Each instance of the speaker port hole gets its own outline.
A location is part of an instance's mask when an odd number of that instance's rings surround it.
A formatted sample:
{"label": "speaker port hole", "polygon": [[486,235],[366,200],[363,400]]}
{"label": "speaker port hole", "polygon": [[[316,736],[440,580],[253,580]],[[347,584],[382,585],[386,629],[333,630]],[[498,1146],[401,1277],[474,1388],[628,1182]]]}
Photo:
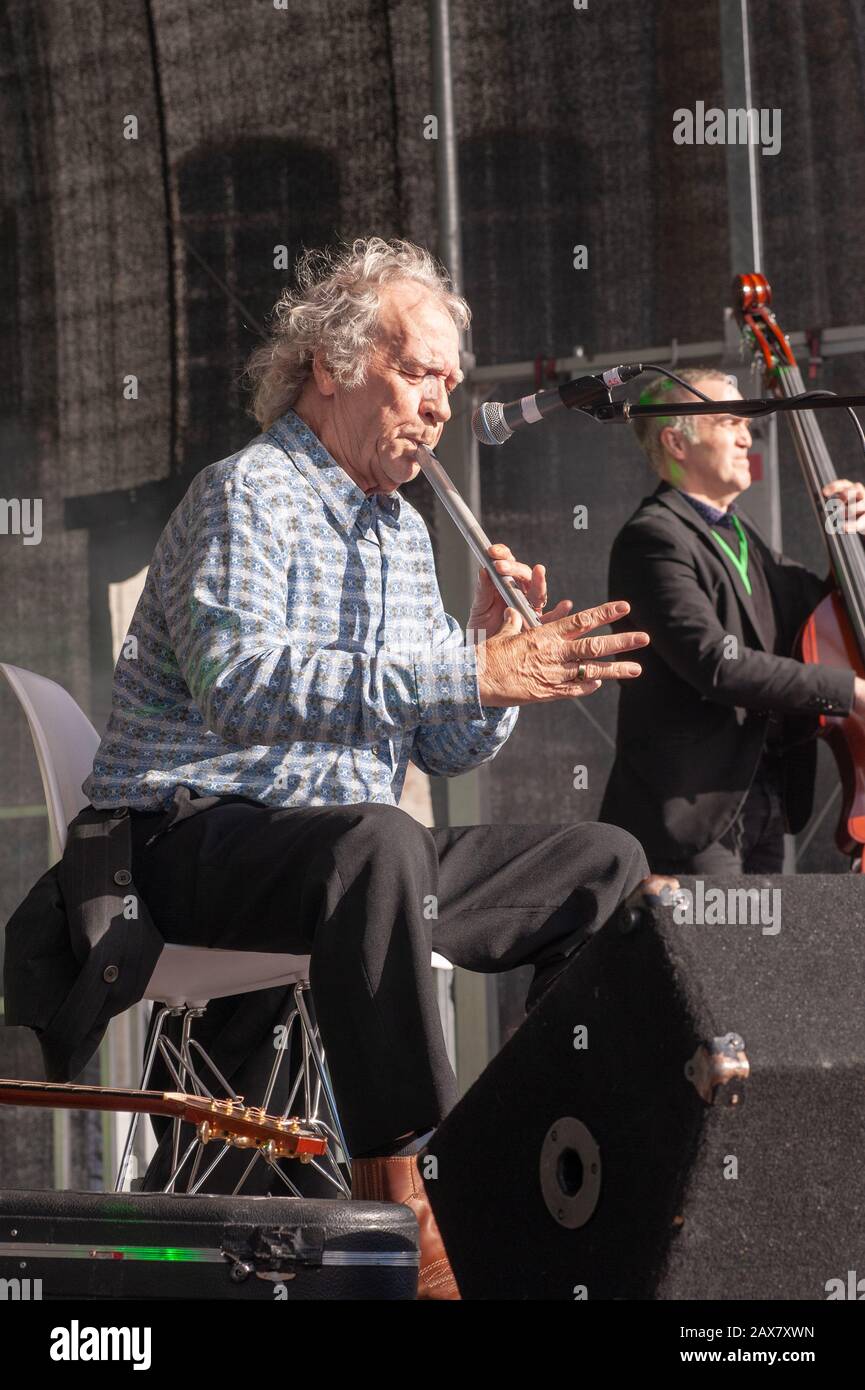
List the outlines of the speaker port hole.
{"label": "speaker port hole", "polygon": [[558,1158],[557,1167],[557,1181],[562,1192],[568,1197],[574,1197],[582,1187],[584,1179],[584,1171],[583,1164],[577,1152],[572,1147],[564,1148]]}

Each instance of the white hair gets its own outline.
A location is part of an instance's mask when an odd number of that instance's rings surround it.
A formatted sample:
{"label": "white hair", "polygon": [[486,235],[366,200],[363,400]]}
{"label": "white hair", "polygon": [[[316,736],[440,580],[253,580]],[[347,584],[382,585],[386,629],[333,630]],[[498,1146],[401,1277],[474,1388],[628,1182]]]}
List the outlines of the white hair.
{"label": "white hair", "polygon": [[252,388],[250,412],[264,431],[294,404],[311,373],[314,355],[319,351],[330,372],[343,387],[350,389],[363,384],[369,359],[376,343],[381,286],[404,281],[415,282],[435,294],[459,330],[467,329],[471,315],[467,302],[454,292],[447,272],[428,251],[404,240],[371,236],[335,250],[308,250],[299,259],[295,268],[296,288],[285,289],[272,310],[270,338],[252,353],[243,374]]}

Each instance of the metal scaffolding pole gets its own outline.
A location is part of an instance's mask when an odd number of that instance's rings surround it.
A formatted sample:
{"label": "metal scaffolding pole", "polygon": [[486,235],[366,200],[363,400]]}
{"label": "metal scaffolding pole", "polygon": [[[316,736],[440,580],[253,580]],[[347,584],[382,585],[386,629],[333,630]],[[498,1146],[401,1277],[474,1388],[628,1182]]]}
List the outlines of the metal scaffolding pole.
{"label": "metal scaffolding pole", "polygon": [[[463,282],[457,142],[453,97],[449,5],[448,0],[432,0],[429,8],[434,99],[437,122],[436,160],[438,255],[450,273],[455,289],[462,294]],[[471,1085],[500,1046],[497,978],[456,969],[454,973],[456,1073],[461,1092]],[[476,399],[468,382],[451,396],[452,418],[444,432],[437,451],[443,465],[475,516],[481,516],[478,448],[469,426]],[[440,585],[446,610],[463,622],[468,616],[474,592],[477,566],[463,538],[437,497],[436,512]],[[486,769],[482,768],[454,778],[433,780],[433,803],[437,821],[445,820],[448,825],[482,824],[489,819]],[[461,361],[466,376],[474,364],[469,333],[461,341]]]}
{"label": "metal scaffolding pole", "polygon": [[[763,270],[763,239],[759,171],[759,153],[756,145],[750,142],[744,145],[726,144],[729,237],[732,273],[759,272]],[[729,109],[754,109],[751,62],[752,48],[748,0],[719,0],[722,70],[724,98]]]}
{"label": "metal scaffolding pole", "polygon": [[[632,362],[654,362],[666,366],[723,358],[728,348],[727,340],[721,338],[690,343],[669,342],[590,356],[581,351],[578,355],[550,360],[547,371],[556,376],[571,376],[603,370],[616,365]],[[534,360],[473,367],[470,377],[471,383],[486,395],[495,383],[532,381],[537,367]],[[828,358],[865,352],[865,324],[822,329],[820,343],[821,357]],[[794,331],[787,336],[794,353],[806,360],[809,352],[807,336],[804,331]]]}
{"label": "metal scaffolding pole", "polygon": [[[743,145],[728,143],[726,147],[727,199],[731,275],[763,271],[763,235],[759,172],[761,155],[756,145],[750,141]],[[755,106],[749,0],[719,0],[719,15],[724,98],[728,109],[754,110]],[[769,537],[774,548],[781,549],[782,529],[778,457],[777,421],[771,416],[754,431],[754,454],[759,455],[762,475],[749,490],[746,508]],[[725,368],[736,374],[743,396],[753,395],[752,367],[742,365],[738,327],[728,314],[727,327],[728,350],[725,356]]]}

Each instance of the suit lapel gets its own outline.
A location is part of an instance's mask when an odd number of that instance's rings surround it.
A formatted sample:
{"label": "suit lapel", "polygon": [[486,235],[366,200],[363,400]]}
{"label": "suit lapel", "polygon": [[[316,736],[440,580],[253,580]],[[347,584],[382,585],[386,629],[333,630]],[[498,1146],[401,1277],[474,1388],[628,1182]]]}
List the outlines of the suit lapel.
{"label": "suit lapel", "polygon": [[[662,483],[655,494],[655,498],[669,509],[687,525],[698,534],[727,575],[740,610],[752,629],[757,645],[764,651],[771,650],[766,634],[761,627],[752,597],[746,594],[741,579],[716,542],[710,527],[697,510],[670,484]],[[748,518],[739,518],[744,521],[749,532],[749,544],[756,539]],[[734,532],[731,544],[736,543]]]}

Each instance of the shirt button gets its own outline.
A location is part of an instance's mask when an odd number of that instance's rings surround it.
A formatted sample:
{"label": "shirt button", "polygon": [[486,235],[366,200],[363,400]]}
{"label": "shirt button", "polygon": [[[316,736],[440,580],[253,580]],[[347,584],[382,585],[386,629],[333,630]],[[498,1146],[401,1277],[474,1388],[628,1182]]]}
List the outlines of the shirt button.
{"label": "shirt button", "polygon": [[377,756],[381,755],[381,744],[375,744],[372,749],[373,753]]}
{"label": "shirt button", "polygon": [[103,980],[107,983],[114,983],[117,979],[119,975],[119,968],[115,965],[109,965],[103,972]]}
{"label": "shirt button", "polygon": [[132,875],[128,870],[122,869],[117,871],[116,871],[113,877],[116,884],[120,886],[125,886],[132,882]]}

